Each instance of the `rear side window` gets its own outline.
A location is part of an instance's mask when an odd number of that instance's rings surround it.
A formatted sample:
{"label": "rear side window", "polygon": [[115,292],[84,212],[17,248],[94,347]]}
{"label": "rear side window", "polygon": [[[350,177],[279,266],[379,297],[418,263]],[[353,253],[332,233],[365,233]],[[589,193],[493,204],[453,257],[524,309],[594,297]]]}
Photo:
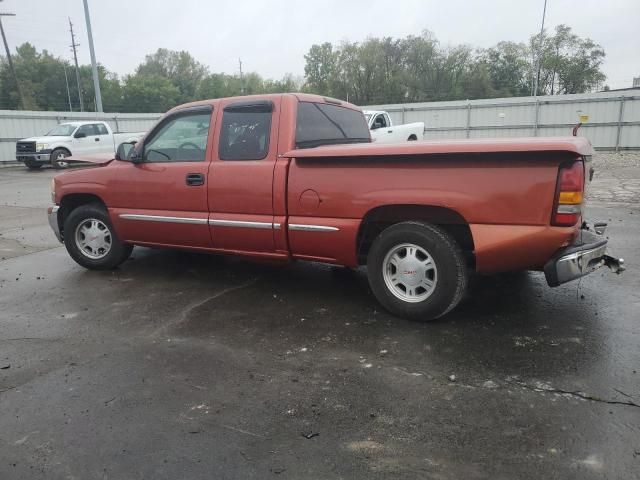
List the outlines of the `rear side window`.
{"label": "rear side window", "polygon": [[108,132],[106,126],[103,124],[96,124],[97,132],[98,130],[98,135],[108,135]]}
{"label": "rear side window", "polygon": [[229,105],[224,110],[220,137],[219,154],[220,160],[260,160],[265,158],[268,152],[273,104],[267,101],[252,102],[241,102]]}
{"label": "rear side window", "polygon": [[297,114],[296,135],[296,148],[308,148],[330,144],[361,143],[370,142],[370,135],[366,120],[362,112],[335,105],[309,102],[299,102]]}

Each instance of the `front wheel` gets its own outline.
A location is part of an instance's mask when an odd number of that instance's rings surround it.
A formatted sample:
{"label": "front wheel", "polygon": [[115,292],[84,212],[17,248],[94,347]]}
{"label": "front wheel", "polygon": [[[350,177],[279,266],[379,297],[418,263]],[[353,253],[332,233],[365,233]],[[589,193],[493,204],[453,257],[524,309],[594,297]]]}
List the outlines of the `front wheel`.
{"label": "front wheel", "polygon": [[64,243],[71,257],[79,264],[87,269],[100,270],[113,269],[123,262],[130,256],[133,246],[126,244],[119,240],[109,218],[107,211],[101,205],[89,204],[76,208],[69,214],[64,223]]}
{"label": "front wheel", "polygon": [[391,313],[414,320],[425,321],[433,320],[444,315],[454,308],[462,298],[466,289],[468,274],[463,253],[454,239],[445,231],[433,225],[422,222],[402,222],[386,228],[375,240],[368,255],[367,264],[369,283],[374,294],[380,303]]}
{"label": "front wheel", "polygon": [[51,164],[55,169],[63,169],[68,168],[68,163],[65,159],[70,156],[70,153],[66,150],[62,148],[59,148],[52,151],[50,158]]}
{"label": "front wheel", "polygon": [[25,161],[25,166],[30,170],[39,170],[42,166],[42,164],[30,161]]}

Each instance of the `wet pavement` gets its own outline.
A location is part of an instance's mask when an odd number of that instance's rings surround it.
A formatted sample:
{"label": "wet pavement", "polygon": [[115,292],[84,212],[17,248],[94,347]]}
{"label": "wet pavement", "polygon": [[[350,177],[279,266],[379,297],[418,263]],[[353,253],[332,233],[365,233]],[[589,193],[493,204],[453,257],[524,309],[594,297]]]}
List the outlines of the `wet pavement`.
{"label": "wet pavement", "polygon": [[[550,290],[539,272],[475,278],[465,302],[451,314],[436,323],[415,324],[382,312],[369,291],[364,273],[303,263],[285,267],[259,265],[232,258],[136,248],[132,259],[113,272],[89,272],[76,265],[49,232],[44,213],[52,171],[0,170],[0,398],[0,478],[95,479],[369,478],[488,479],[536,478],[640,479],[640,276],[636,267],[640,262],[640,207],[610,192],[614,167],[595,178],[588,215],[608,222],[612,251],[626,259],[629,268],[621,277],[604,270],[576,282]],[[638,184],[640,168],[624,167],[627,184]]]}

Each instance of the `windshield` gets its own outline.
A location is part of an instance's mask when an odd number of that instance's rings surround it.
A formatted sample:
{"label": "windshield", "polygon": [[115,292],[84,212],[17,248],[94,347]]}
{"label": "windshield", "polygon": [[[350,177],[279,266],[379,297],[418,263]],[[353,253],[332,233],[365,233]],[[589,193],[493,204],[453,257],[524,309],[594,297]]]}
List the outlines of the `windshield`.
{"label": "windshield", "polygon": [[309,148],[322,145],[356,143],[367,143],[371,141],[368,126],[361,111],[330,104],[306,102],[300,102],[298,106],[296,130],[296,147],[301,148]]}
{"label": "windshield", "polygon": [[59,124],[54,128],[47,133],[46,136],[71,136],[77,127],[73,125],[69,124]]}

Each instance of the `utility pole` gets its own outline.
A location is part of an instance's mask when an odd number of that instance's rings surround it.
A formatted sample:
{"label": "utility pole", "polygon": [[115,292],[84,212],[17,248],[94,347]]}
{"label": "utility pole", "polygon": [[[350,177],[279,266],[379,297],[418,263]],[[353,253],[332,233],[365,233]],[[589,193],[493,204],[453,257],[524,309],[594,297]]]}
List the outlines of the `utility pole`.
{"label": "utility pole", "polygon": [[68,96],[69,107],[69,111],[72,112],[72,107],[68,79],[66,68],[66,64],[64,63],[63,62],[63,67],[65,79],[66,88]]}
{"label": "utility pole", "polygon": [[102,100],[101,95],[98,73],[95,54],[92,34],[89,10],[88,5],[88,0],[83,0],[84,4],[85,17],[86,23],[92,67],[93,81],[94,85],[96,108],[97,112],[103,112]]}
{"label": "utility pole", "polygon": [[244,84],[243,80],[242,63],[241,59],[239,57],[239,63],[240,81],[240,86],[241,94],[244,94]]}
{"label": "utility pole", "polygon": [[75,36],[73,30],[73,25],[69,17],[70,30],[72,42],[71,46],[74,56],[78,94],[79,101],[80,107],[80,111],[83,112],[84,110],[82,93],[81,89],[81,85],[79,69],[76,48],[79,44],[75,42]]}
{"label": "utility pole", "polygon": [[541,27],[537,51],[537,60],[535,81],[534,85],[533,94],[534,97],[537,96],[539,83],[540,74],[541,66],[541,52],[540,52],[542,45],[544,29],[544,26],[546,14],[547,0],[544,0],[543,14]]}
{"label": "utility pole", "polygon": [[20,98],[22,109],[26,109],[26,105],[14,67],[10,52],[3,27],[2,22],[2,16],[16,16],[12,13],[0,13],[0,30],[4,45],[7,57],[8,64],[14,79],[16,85],[16,89]]}

